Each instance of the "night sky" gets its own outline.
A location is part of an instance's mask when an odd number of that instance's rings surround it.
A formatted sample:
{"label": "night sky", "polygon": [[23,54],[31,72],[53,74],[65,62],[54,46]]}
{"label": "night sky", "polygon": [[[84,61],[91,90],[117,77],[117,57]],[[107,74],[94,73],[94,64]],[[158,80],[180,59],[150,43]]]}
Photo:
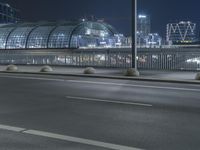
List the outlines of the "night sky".
{"label": "night sky", "polygon": [[[25,21],[36,21],[45,20],[49,21],[62,20],[66,20],[77,19],[86,16],[94,16],[99,19],[103,18],[109,23],[116,27],[119,32],[126,34],[124,35],[129,35],[131,30],[130,22],[131,18],[131,0],[0,0],[0,2],[6,2],[10,4],[14,7],[20,9],[21,18]],[[200,0],[142,0],[138,0],[138,11],[151,15],[151,20],[152,32],[157,32],[164,36],[165,36],[166,26],[167,22],[184,21],[189,20],[198,23],[198,26],[200,26]]]}

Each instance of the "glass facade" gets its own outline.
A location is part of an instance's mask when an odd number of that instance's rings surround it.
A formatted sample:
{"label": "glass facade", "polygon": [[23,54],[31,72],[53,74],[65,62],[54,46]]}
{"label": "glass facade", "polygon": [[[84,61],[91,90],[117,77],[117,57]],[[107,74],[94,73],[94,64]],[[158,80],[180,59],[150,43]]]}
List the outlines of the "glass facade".
{"label": "glass facade", "polygon": [[16,9],[12,7],[8,4],[0,2],[0,23],[14,23],[18,21],[19,21],[19,11]]}
{"label": "glass facade", "polygon": [[48,47],[49,48],[69,48],[70,36],[72,31],[74,27],[72,26],[60,26],[56,28],[51,34],[49,38]]}
{"label": "glass facade", "polygon": [[29,33],[32,29],[34,27],[22,27],[15,29],[9,36],[7,42],[6,49],[12,49],[17,48],[21,49],[19,48],[24,48],[26,47],[26,43],[27,37]]}
{"label": "glass facade", "polygon": [[101,43],[105,43],[107,45],[111,45],[111,43],[109,43],[109,40],[112,40],[113,36],[114,38],[115,31],[106,26],[104,25],[106,24],[95,23],[87,22],[82,26],[78,26],[74,31],[72,36],[71,43],[70,42],[71,47],[96,47],[101,46]]}
{"label": "glass facade", "polygon": [[51,26],[42,26],[37,28],[32,32],[31,33],[29,37],[28,36],[27,48],[47,48],[47,43],[50,31],[54,28]]}
{"label": "glass facade", "polygon": [[5,49],[6,48],[7,38],[12,30],[14,29],[10,27],[11,28],[2,28],[0,34],[0,49]]}
{"label": "glass facade", "polygon": [[116,35],[118,34],[113,27],[105,23],[99,22],[86,21],[84,22],[67,22],[57,23],[45,22],[32,24],[30,23],[24,23],[20,24],[20,23],[10,25],[0,26],[0,49],[45,49],[49,48],[55,49],[72,48],[87,47],[108,46],[112,46],[116,44],[119,40]]}

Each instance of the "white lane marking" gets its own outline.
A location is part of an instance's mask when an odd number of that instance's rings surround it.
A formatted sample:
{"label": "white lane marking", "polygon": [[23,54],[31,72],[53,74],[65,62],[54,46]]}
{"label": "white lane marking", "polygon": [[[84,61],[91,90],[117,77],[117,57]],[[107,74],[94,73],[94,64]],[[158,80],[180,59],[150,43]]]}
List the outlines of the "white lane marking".
{"label": "white lane marking", "polygon": [[143,150],[141,149],[140,149],[132,147],[125,146],[114,144],[102,142],[88,139],[80,138],[69,136],[58,134],[47,132],[40,131],[34,130],[29,130],[22,132],[25,133],[38,136],[46,137],[56,139],[72,142],[83,144],[94,146],[105,148],[116,150]]}
{"label": "white lane marking", "polygon": [[147,88],[160,89],[173,90],[188,91],[200,92],[200,89],[185,88],[171,87],[156,86],[144,85],[138,85],[134,84],[136,85],[130,84],[117,83],[107,82],[98,82],[90,81],[74,80],[66,80],[66,81],[74,83],[82,83],[93,84],[106,85],[121,86],[134,87],[143,88]]}
{"label": "white lane marking", "polygon": [[31,130],[23,128],[11,126],[5,125],[0,124],[0,129],[2,130],[6,130],[14,132],[26,134],[38,136],[43,137],[55,139],[71,142],[82,144],[84,144],[92,146],[100,147],[109,149],[118,150],[143,150],[141,149],[132,147],[121,145],[109,143],[93,140],[81,138],[75,137],[64,135],[48,132],[41,131],[35,130]]}
{"label": "white lane marking", "polygon": [[35,77],[25,77],[21,76],[23,77],[15,76],[11,76],[7,75],[9,76],[4,76],[0,75],[0,77],[4,78],[8,78],[21,79],[34,80],[38,80],[51,81],[56,81],[60,82],[67,81],[64,79],[53,79],[49,78]]}
{"label": "white lane marking", "polygon": [[119,104],[130,105],[143,106],[147,107],[151,107],[154,105],[141,103],[129,102],[118,101],[110,100],[98,99],[92,98],[80,97],[66,96],[66,98],[70,99],[81,100],[90,101],[99,102],[110,103]]}
{"label": "white lane marking", "polygon": [[7,130],[17,132],[21,132],[27,129],[24,128],[14,127],[13,126],[3,125],[1,125],[0,123],[0,129],[3,130]]}

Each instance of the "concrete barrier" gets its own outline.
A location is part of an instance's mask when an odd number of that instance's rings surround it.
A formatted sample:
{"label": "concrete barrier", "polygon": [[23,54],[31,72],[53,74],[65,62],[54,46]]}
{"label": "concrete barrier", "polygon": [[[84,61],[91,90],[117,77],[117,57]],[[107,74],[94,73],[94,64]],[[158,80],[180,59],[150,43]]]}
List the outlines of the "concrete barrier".
{"label": "concrete barrier", "polygon": [[140,75],[139,71],[133,68],[130,68],[125,71],[125,76],[128,76],[139,77]]}
{"label": "concrete barrier", "polygon": [[40,71],[41,72],[53,72],[53,71],[52,67],[48,66],[43,66]]}
{"label": "concrete barrier", "polygon": [[197,73],[195,78],[196,80],[200,80],[200,72],[198,73]]}
{"label": "concrete barrier", "polygon": [[13,72],[14,72],[18,71],[18,67],[15,65],[8,65],[6,69],[6,71]]}
{"label": "concrete barrier", "polygon": [[82,72],[85,74],[95,74],[96,72],[96,71],[93,67],[89,67],[87,68]]}

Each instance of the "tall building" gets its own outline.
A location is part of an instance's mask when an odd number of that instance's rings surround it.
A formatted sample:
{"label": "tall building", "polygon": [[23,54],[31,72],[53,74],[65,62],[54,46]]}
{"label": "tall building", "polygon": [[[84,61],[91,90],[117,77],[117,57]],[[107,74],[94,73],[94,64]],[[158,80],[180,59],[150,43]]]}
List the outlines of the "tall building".
{"label": "tall building", "polygon": [[150,33],[151,28],[151,24],[150,17],[149,15],[144,15],[140,14],[138,15],[137,24],[137,30],[141,35],[146,36]]}
{"label": "tall building", "polygon": [[16,9],[12,7],[8,4],[4,3],[0,3],[0,24],[13,23],[17,23],[15,22],[19,21],[19,11]]}
{"label": "tall building", "polygon": [[196,42],[197,40],[196,31],[197,33],[196,23],[193,23],[189,21],[185,22],[187,21],[182,21],[178,23],[171,23],[167,24],[167,31],[166,38],[167,42],[169,45],[174,44],[190,44]]}
{"label": "tall building", "polygon": [[146,40],[145,40],[146,38],[150,33],[151,28],[150,17],[149,15],[140,14],[138,15],[137,24],[137,41],[139,46],[142,46],[146,45]]}

